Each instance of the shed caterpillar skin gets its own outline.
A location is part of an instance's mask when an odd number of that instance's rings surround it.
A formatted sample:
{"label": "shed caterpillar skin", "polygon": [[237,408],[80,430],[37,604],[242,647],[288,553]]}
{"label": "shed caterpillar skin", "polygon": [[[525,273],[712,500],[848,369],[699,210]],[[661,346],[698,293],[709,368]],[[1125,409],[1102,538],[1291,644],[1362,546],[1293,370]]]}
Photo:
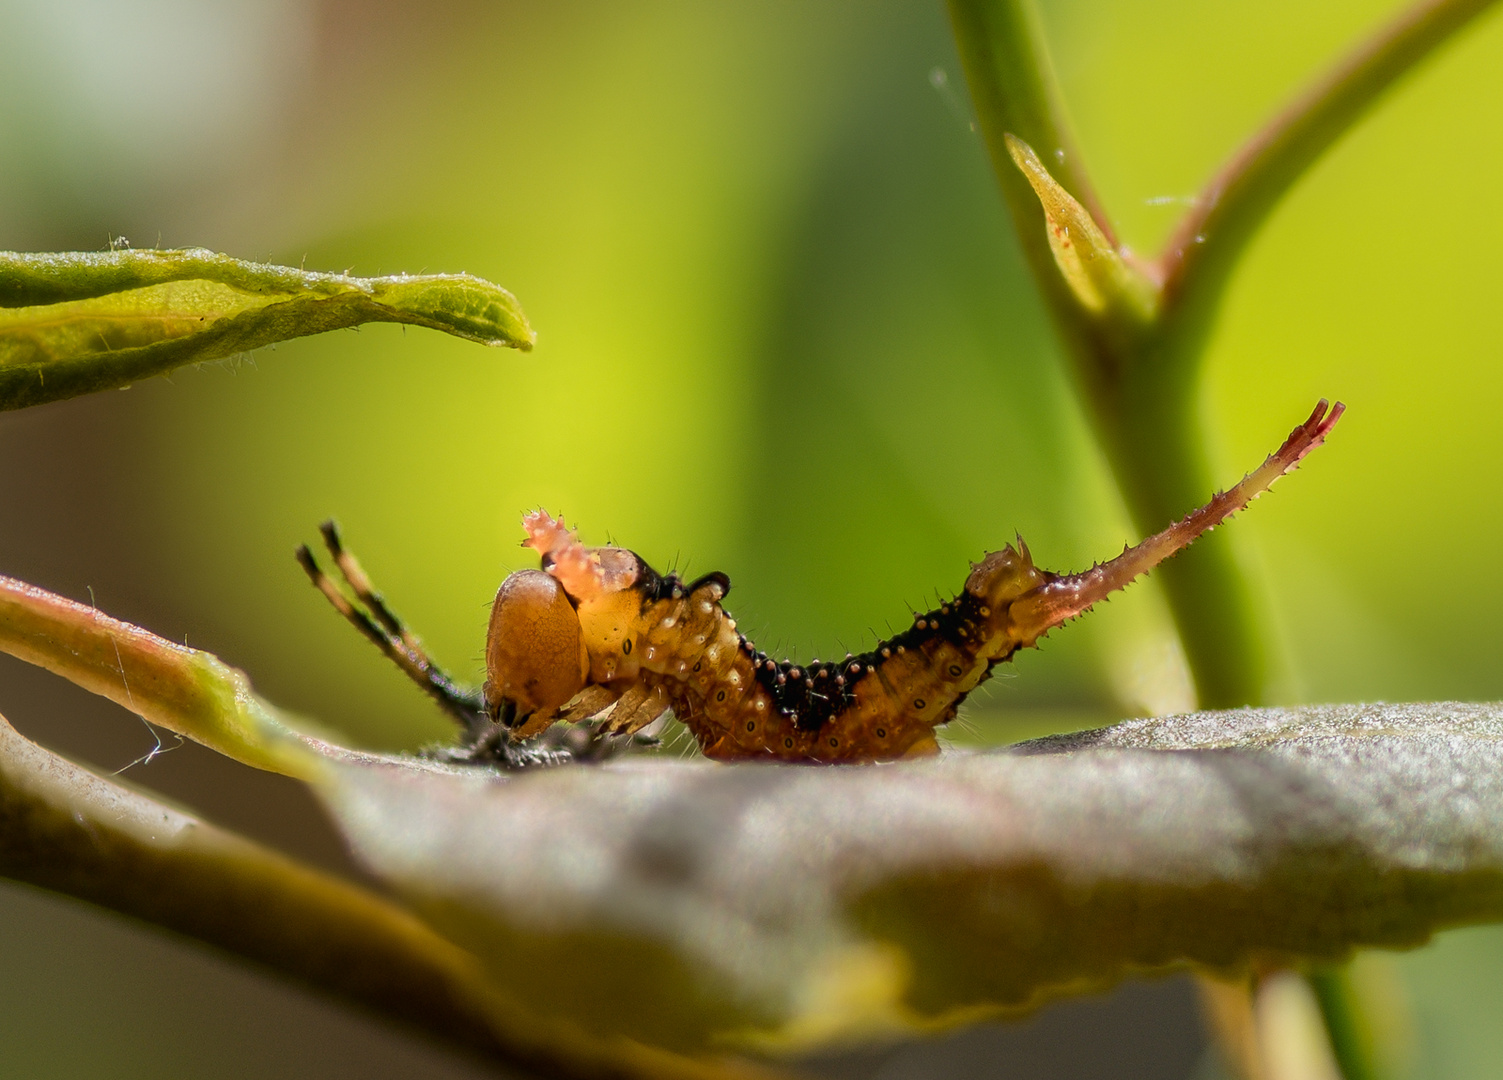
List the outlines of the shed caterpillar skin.
{"label": "shed caterpillar skin", "polygon": [[514,743],[541,734],[557,722],[603,716],[601,734],[635,734],[671,709],[710,759],[824,763],[872,762],[937,753],[936,728],[954,718],[963,699],[1000,664],[1175,553],[1252,501],[1323,441],[1345,408],[1324,401],[1256,471],[1176,524],[1083,573],[1063,575],[1037,568],[1021,540],[976,562],[956,598],[916,617],[913,626],[864,653],[805,665],[771,659],[743,636],[722,606],[731,582],[719,572],[689,582],[655,572],[639,555],[620,547],[586,547],[564,523],[541,510],[525,516],[526,545],[540,552],[541,569],[514,572],[498,590],[487,636],[487,680],[478,701],[438,672],[387,609],[347,554],[330,542],[346,580],[376,616],[359,621],[304,547],[299,557],[329,598],[413,677],[464,720],[474,743],[505,759]]}

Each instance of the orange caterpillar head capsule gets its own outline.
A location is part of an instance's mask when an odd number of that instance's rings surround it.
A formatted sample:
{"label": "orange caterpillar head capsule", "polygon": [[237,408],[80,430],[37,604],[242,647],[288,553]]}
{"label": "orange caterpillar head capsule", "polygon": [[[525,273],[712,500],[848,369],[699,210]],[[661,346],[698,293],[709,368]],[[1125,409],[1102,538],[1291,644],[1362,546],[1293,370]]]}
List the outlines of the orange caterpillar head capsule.
{"label": "orange caterpillar head capsule", "polygon": [[578,615],[562,587],[552,576],[536,569],[513,572],[501,585],[492,610],[486,645],[487,679],[483,693],[488,714],[512,727],[515,736],[524,738],[546,727],[560,708],[582,689],[589,667]]}

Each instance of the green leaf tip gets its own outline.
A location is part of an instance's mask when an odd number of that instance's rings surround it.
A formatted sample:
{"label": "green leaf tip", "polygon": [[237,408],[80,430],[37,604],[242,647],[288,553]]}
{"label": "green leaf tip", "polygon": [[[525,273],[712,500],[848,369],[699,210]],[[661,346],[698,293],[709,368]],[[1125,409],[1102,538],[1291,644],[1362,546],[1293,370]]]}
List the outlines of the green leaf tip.
{"label": "green leaf tip", "polygon": [[404,275],[364,278],[247,262],[201,249],[30,254],[0,252],[0,409],[13,409],[117,387],[188,364],[221,359],[289,339],[377,321],[430,327],[484,345],[531,349],[536,337],[514,296],[505,289],[470,274]]}
{"label": "green leaf tip", "polygon": [[1005,144],[1013,161],[1037,194],[1045,215],[1048,242],[1059,270],[1082,307],[1095,316],[1104,314],[1108,308],[1124,309],[1144,323],[1152,319],[1157,307],[1157,287],[1144,273],[1129,265],[1087,209],[1051,176],[1033,148],[1011,133],[1004,133]]}

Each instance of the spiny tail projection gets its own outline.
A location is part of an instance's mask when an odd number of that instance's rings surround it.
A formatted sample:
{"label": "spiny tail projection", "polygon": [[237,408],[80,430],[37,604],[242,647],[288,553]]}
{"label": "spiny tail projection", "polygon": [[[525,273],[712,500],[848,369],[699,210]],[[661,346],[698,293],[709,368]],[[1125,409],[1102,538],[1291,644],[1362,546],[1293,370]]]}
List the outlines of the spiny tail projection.
{"label": "spiny tail projection", "polygon": [[[935,728],[953,718],[963,699],[1000,663],[1148,571],[1250,503],[1324,440],[1345,409],[1322,402],[1257,471],[1174,525],[1084,573],[1061,575],[1038,569],[1021,539],[975,564],[956,599],[915,617],[913,626],[862,654],[804,665],[771,659],[744,637],[720,604],[731,586],[725,574],[713,573],[689,583],[656,572],[632,551],[615,547],[585,547],[564,523],[541,511],[524,517],[528,545],[541,553],[542,570],[514,572],[498,591],[487,641],[487,679],[480,706],[496,730],[524,740],[556,722],[602,717],[601,733],[635,733],[670,710],[689,728],[707,757],[721,760],[755,759],[830,763],[886,760],[937,752]],[[303,549],[299,557],[326,595],[431,694],[455,696],[449,710],[465,720],[473,742],[485,743],[474,717],[476,703],[436,669],[359,573],[340,567],[361,600],[375,599],[374,619],[359,617]]]}

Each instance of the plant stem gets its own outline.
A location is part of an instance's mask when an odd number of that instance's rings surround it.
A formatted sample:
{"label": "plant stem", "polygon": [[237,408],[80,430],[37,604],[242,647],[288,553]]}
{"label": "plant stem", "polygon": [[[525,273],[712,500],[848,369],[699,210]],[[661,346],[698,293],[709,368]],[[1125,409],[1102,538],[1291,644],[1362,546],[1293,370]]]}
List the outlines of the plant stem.
{"label": "plant stem", "polygon": [[[1047,241],[1043,210],[1005,148],[1009,133],[1034,146],[1057,181],[1087,208],[1109,238],[1111,230],[1072,144],[1035,13],[1029,0],[950,0],[951,19],[979,122],[1025,255],[1058,331],[1085,408],[1139,534],[1154,532],[1202,501],[1219,480],[1208,467],[1196,406],[1206,341],[1232,269],[1257,229],[1297,178],[1399,78],[1491,4],[1493,0],[1424,0],[1363,45],[1249,142],[1210,184],[1156,263],[1140,268],[1163,285],[1156,312],[1147,322],[1122,315],[1122,310],[1089,311],[1067,285]],[[1263,700],[1265,658],[1261,620],[1228,540],[1214,535],[1160,570],[1159,577],[1180,634],[1202,708],[1258,704]]]}
{"label": "plant stem", "polygon": [[1181,310],[1176,317],[1198,321],[1193,308],[1217,303],[1238,257],[1277,203],[1312,164],[1353,125],[1394,84],[1472,20],[1492,6],[1495,0],[1422,0],[1354,50],[1243,145],[1204,188],[1171,237],[1158,260],[1164,282],[1166,311]]}
{"label": "plant stem", "polygon": [[[1035,149],[1056,180],[1088,209],[1108,238],[1116,242],[1108,219],[1092,189],[1079,154],[1075,150],[1032,0],[950,0],[949,8],[957,45],[982,133],[1023,253],[1072,359],[1090,365],[1102,354],[1096,326],[1082,317],[1074,295],[1058,271],[1045,231],[1039,202],[1027,180],[1013,165],[1005,137],[1011,133]],[[1078,383],[1085,395],[1094,396],[1100,373],[1091,370]]]}
{"label": "plant stem", "polygon": [[1311,971],[1306,977],[1320,1010],[1333,1054],[1344,1080],[1383,1080],[1385,1073],[1381,1066],[1371,1027],[1366,1021],[1360,998],[1353,983],[1350,969],[1348,965]]}
{"label": "plant stem", "polygon": [[208,943],[491,1061],[549,1077],[708,1080],[713,1077],[770,1075],[760,1070],[723,1067],[624,1042],[595,1039],[570,1026],[532,1016],[493,990],[478,961],[395,904],[360,886],[317,871],[108,780],[29,742],[0,717],[0,875],[88,901]]}

